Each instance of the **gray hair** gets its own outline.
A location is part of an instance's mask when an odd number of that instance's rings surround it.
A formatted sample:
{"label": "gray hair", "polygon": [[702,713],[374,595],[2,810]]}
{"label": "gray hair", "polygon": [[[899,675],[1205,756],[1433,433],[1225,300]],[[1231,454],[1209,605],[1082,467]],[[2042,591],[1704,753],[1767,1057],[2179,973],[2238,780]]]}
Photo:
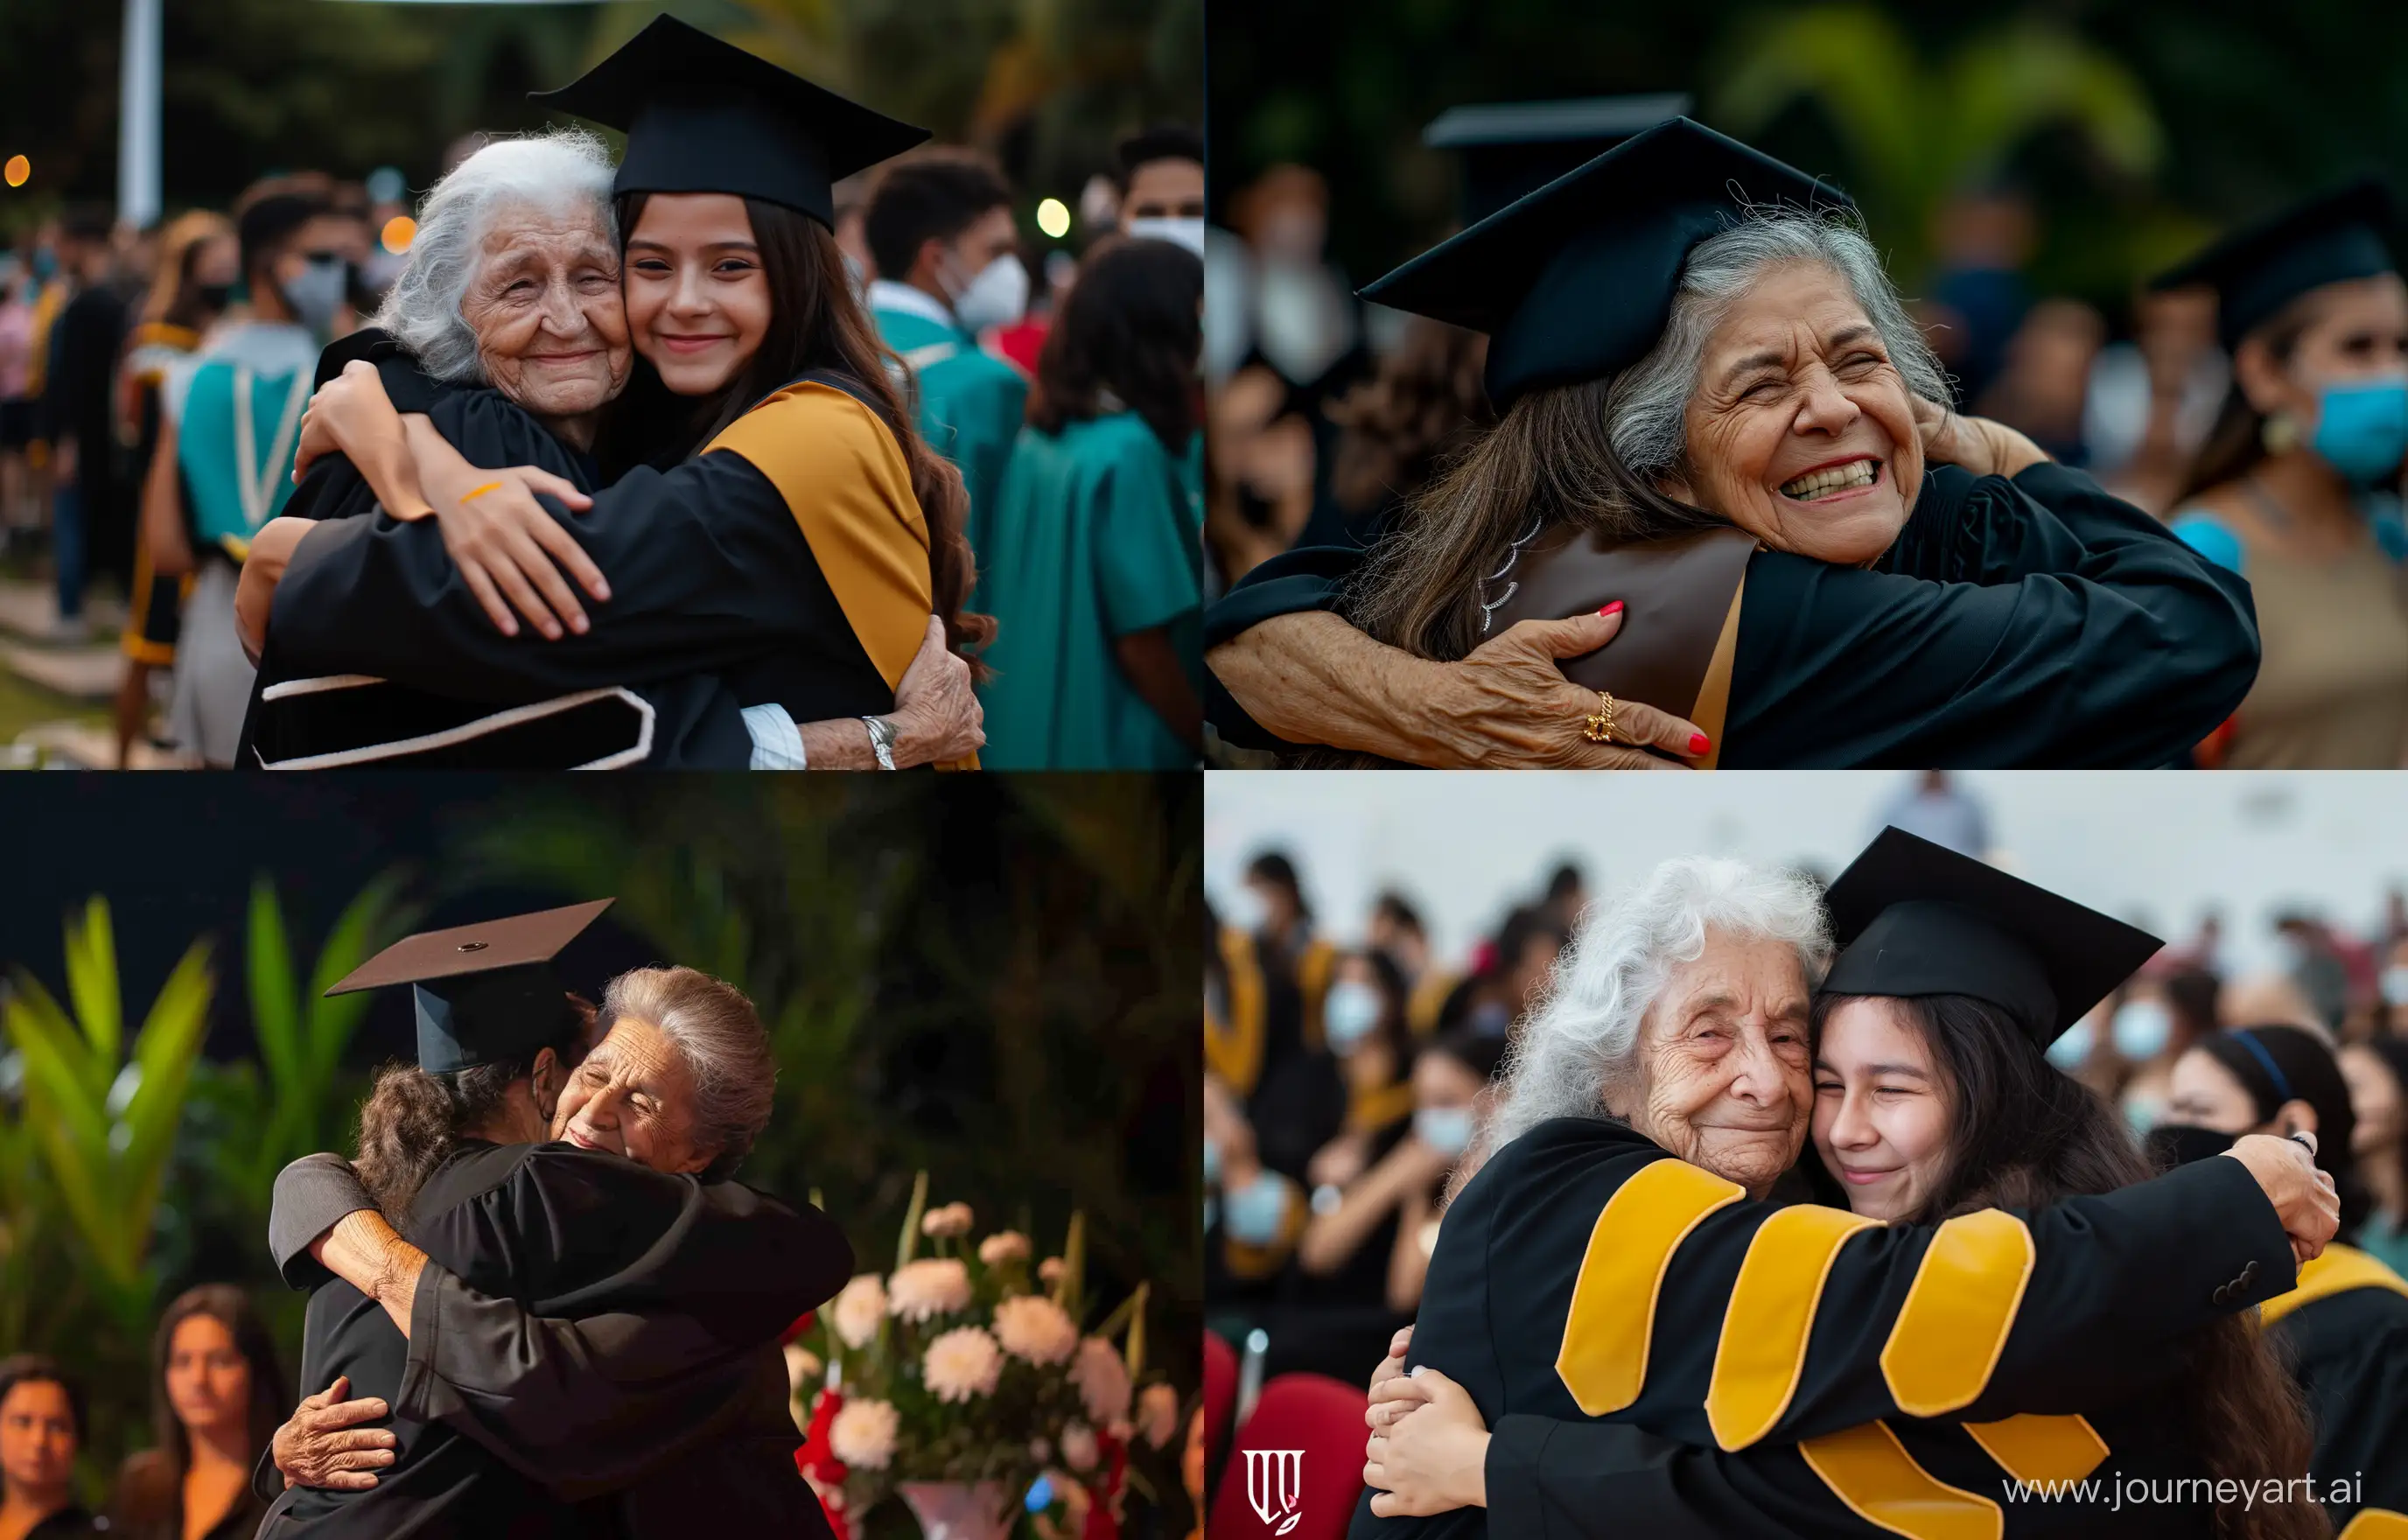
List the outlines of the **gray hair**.
{"label": "gray hair", "polygon": [[1820,264],[1841,276],[1864,309],[1911,393],[1940,404],[1949,400],[1946,372],[1885,272],[1879,252],[1864,233],[1858,217],[1838,209],[1811,211],[1778,206],[1756,206],[1747,209],[1736,223],[1698,244],[1684,263],[1668,324],[1653,349],[1616,379],[1608,402],[1611,444],[1623,464],[1641,476],[1657,476],[1684,463],[1686,408],[1698,386],[1707,340],[1734,302],[1773,266],[1802,262]]}
{"label": "gray hair", "polygon": [[766,1031],[752,1000],[733,986],[689,967],[654,967],[632,970],[609,981],[597,1016],[603,1034],[623,1018],[634,1018],[657,1028],[676,1047],[695,1082],[694,1139],[714,1155],[702,1174],[704,1181],[726,1179],[749,1151],[772,1112],[778,1066]]}
{"label": "gray hair", "polygon": [[1794,950],[1810,988],[1818,986],[1831,961],[1832,946],[1818,890],[1800,873],[1728,859],[1693,856],[1665,860],[1641,885],[1585,913],[1573,943],[1558,960],[1544,999],[1526,1021],[1503,1072],[1496,1105],[1485,1132],[1484,1155],[1552,1117],[1603,1115],[1607,1087],[1635,1081],[1641,1026],[1678,965],[1701,957],[1709,931],[1786,943]]}
{"label": "gray hair", "polygon": [[614,172],[607,148],[596,136],[578,128],[555,128],[540,134],[495,140],[478,150],[431,188],[422,204],[408,263],[394,283],[372,323],[389,332],[436,379],[473,384],[484,383],[476,337],[461,313],[461,302],[481,260],[481,245],[497,213],[516,205],[558,211],[584,203],[595,209],[608,239],[617,239],[610,197]]}

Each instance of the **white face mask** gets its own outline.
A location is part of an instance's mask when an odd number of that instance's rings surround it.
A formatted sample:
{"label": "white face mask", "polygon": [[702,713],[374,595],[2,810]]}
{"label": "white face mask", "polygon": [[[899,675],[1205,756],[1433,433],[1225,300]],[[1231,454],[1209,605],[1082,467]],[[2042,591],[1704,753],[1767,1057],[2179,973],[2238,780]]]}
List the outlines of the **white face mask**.
{"label": "white face mask", "polygon": [[2172,1017],[2169,1008],[2159,1000],[2134,999],[2118,1007],[2112,1020],[2112,1037],[2118,1054],[2128,1060],[2140,1061],[2154,1058],[2164,1049],[2171,1036]]}
{"label": "white face mask", "polygon": [[346,265],[338,260],[311,259],[297,277],[280,284],[280,293],[299,324],[310,331],[322,335],[331,330],[337,309],[347,292],[348,275]]}
{"label": "white face mask", "polygon": [[1149,217],[1130,220],[1125,233],[1133,238],[1153,238],[1169,241],[1188,249],[1200,258],[1205,255],[1206,222],[1200,217]]}
{"label": "white face mask", "polygon": [[2395,1007],[2408,1007],[2408,964],[2396,964],[2386,968],[2381,977],[2381,993],[2386,1003]]}
{"label": "white face mask", "polygon": [[1027,270],[1016,255],[1008,252],[998,256],[958,289],[949,284],[955,319],[965,330],[976,336],[989,329],[1016,324],[1025,314],[1030,284]]}
{"label": "white face mask", "polygon": [[1268,921],[1268,909],[1258,889],[1251,884],[1246,884],[1235,890],[1221,910],[1221,917],[1226,925],[1246,934],[1259,932]]}
{"label": "white face mask", "polygon": [[1476,1131],[1475,1111],[1469,1105],[1444,1108],[1427,1107],[1418,1109],[1412,1117],[1415,1135],[1440,1154],[1450,1157],[1459,1157],[1469,1149]]}
{"label": "white face mask", "polygon": [[1326,1038],[1333,1052],[1343,1054],[1350,1052],[1377,1028],[1382,1013],[1381,996],[1369,986],[1352,979],[1337,981],[1330,987],[1324,1003],[1324,1021]]}

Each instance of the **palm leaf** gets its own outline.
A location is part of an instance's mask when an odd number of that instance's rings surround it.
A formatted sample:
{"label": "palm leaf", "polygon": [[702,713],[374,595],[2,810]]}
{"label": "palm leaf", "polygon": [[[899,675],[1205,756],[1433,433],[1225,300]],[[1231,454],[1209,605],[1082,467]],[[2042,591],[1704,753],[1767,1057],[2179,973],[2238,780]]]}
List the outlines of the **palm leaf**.
{"label": "palm leaf", "polygon": [[65,948],[65,961],[70,999],[91,1050],[81,1066],[96,1088],[104,1093],[119,1054],[122,1038],[122,1014],[112,926],[106,900],[95,896],[89,900],[82,924],[69,920]]}
{"label": "palm leaf", "polygon": [[291,949],[280,909],[272,884],[263,875],[253,881],[248,913],[246,974],[256,1032],[270,1085],[280,1092],[302,1089],[301,1007],[296,994]]}

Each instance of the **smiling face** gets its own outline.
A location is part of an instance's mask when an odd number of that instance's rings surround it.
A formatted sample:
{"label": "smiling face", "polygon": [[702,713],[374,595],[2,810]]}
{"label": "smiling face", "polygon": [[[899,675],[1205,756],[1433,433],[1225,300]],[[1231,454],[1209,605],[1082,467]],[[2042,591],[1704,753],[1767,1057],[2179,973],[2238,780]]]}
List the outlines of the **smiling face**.
{"label": "smiling face", "polygon": [[625,312],[618,280],[618,260],[597,210],[560,211],[518,205],[502,209],[492,219],[480,247],[479,266],[461,302],[461,316],[477,336],[480,362],[494,387],[541,419],[580,418],[597,410],[624,386],[632,360]]}
{"label": "smiling face", "polygon": [[171,1338],[165,1379],[166,1394],[175,1416],[189,1431],[242,1427],[247,1418],[251,1392],[251,1369],[225,1324],[208,1314],[194,1314],[179,1322]]}
{"label": "smiling face", "polygon": [[705,396],[722,390],[752,360],[766,334],[773,309],[770,289],[748,211],[740,196],[711,194],[650,194],[626,242],[625,303],[636,349],[653,364],[669,391],[681,396]]}
{"label": "smiling face", "polygon": [[1635,1129],[1673,1154],[1741,1185],[1758,1197],[1794,1162],[1805,1138],[1811,1107],[1807,986],[1794,948],[1774,940],[1742,940],[1710,928],[1699,957],[1677,965],[1641,1029],[1641,1081],[1624,1112]]}
{"label": "smiling face", "polygon": [[1708,339],[1697,387],[1684,413],[1689,474],[1667,479],[1666,493],[1728,520],[1771,547],[1839,565],[1867,564],[1889,548],[1912,510],[1924,474],[1922,442],[1913,420],[1910,393],[1885,343],[1843,277],[1822,263],[1799,261],[1770,267],[1729,308]]}
{"label": "smiling face", "polygon": [[1950,1096],[1925,1037],[1896,1000],[1870,998],[1849,1000],[1829,1013],[1815,1057],[1813,1135],[1826,1169],[1843,1186],[1853,1212],[1885,1220],[1897,1220],[1924,1209],[1942,1185],[1950,1169]]}
{"label": "smiling face", "polygon": [[695,1083],[681,1051],[658,1027],[636,1018],[623,1016],[571,1076],[557,1103],[551,1135],[588,1149],[621,1155],[659,1172],[697,1172],[708,1166],[717,1153],[697,1144],[694,1110]]}

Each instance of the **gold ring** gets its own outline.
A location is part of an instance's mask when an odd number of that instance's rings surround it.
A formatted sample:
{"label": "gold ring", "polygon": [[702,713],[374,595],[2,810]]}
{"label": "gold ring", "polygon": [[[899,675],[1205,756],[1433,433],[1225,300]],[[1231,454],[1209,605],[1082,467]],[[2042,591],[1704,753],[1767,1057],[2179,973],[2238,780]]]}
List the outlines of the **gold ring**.
{"label": "gold ring", "polygon": [[1615,701],[1610,693],[1600,691],[1601,709],[1598,712],[1586,717],[1582,736],[1591,743],[1607,744],[1614,742],[1614,720]]}

